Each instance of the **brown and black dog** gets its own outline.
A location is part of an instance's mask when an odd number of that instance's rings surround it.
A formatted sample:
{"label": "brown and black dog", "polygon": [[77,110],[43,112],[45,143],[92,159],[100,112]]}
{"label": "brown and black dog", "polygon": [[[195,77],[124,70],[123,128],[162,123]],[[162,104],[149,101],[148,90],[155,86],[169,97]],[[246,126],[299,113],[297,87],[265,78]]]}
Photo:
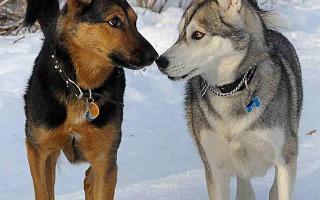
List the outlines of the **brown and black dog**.
{"label": "brown and black dog", "polygon": [[26,128],[26,144],[29,163],[33,180],[36,200],[54,200],[55,171],[57,160],[61,150],[71,163],[84,162],[89,162],[90,167],[85,174],[84,187],[87,200],[113,200],[117,176],[117,152],[121,138],[121,127],[123,115],[123,109],[122,105],[125,86],[125,79],[123,67],[136,70],[152,64],[158,55],[152,46],[141,36],[136,27],[136,21],[137,17],[133,10],[125,0],[68,0],[63,9],[59,12],[59,0],[28,0],[28,4],[25,23],[31,27],[37,20],[40,24],[45,37],[41,51],[37,57],[25,96]]}

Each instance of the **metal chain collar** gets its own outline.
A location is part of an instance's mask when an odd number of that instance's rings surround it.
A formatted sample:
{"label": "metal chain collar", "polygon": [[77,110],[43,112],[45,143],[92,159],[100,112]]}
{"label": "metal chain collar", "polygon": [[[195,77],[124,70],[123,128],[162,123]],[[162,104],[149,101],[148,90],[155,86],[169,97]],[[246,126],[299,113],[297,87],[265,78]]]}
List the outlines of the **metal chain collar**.
{"label": "metal chain collar", "polygon": [[207,81],[200,77],[203,83],[203,85],[201,91],[201,96],[204,96],[207,92],[209,90],[214,94],[218,96],[223,97],[230,96],[238,92],[242,87],[245,83],[245,87],[250,90],[248,84],[248,80],[249,76],[252,76],[255,71],[257,66],[254,66],[254,67],[247,71],[245,75],[244,75],[242,79],[236,87],[231,91],[227,93],[220,92],[215,89],[218,87],[215,87],[209,84]]}
{"label": "metal chain collar", "polygon": [[[87,103],[95,102],[93,96],[95,96],[102,99],[107,102],[109,102],[118,106],[124,106],[123,103],[118,102],[104,95],[97,93],[92,92],[91,89],[88,89],[87,93],[85,90],[85,92],[73,81],[72,81],[63,69],[62,65],[60,63],[54,54],[52,54],[51,57],[54,61],[54,68],[59,74],[66,84],[67,88],[69,88],[74,95],[79,99],[83,99],[84,98]],[[88,97],[85,98],[85,95],[86,94],[88,94]]]}
{"label": "metal chain collar", "polygon": [[[83,97],[83,92],[79,86],[73,81],[71,80],[62,68],[62,67],[54,54],[51,55],[51,56],[54,60],[54,67],[57,71],[61,77],[65,82],[68,88],[70,88],[74,94],[78,99],[82,99]],[[89,89],[90,97],[91,95],[91,90]],[[77,91],[77,92],[74,91],[78,90]]]}

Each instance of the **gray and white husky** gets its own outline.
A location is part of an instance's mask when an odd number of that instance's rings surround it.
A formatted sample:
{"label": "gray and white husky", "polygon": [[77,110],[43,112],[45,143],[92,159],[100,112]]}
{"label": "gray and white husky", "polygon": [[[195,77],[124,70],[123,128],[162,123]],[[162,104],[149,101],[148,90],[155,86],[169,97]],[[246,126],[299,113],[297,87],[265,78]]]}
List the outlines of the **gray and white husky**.
{"label": "gray and white husky", "polygon": [[292,45],[283,35],[273,30],[274,26],[278,21],[272,13],[260,9],[254,0],[198,0],[192,2],[186,11],[180,24],[180,33],[178,41],[156,61],[160,70],[172,80],[187,80],[185,105],[189,128],[194,138],[205,166],[207,183],[210,200],[226,200],[230,198],[230,192],[229,185],[231,177],[236,176],[237,184],[237,200],[251,200],[256,198],[250,181],[252,177],[263,176],[271,166],[275,166],[275,179],[268,198],[274,200],[292,200],[297,167],[298,143],[298,131],[302,105],[303,94],[301,72],[298,58]]}

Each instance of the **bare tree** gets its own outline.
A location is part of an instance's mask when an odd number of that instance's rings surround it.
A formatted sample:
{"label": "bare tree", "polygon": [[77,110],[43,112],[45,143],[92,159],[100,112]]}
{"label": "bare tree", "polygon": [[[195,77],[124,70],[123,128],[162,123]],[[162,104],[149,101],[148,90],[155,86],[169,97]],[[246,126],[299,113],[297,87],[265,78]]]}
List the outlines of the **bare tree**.
{"label": "bare tree", "polygon": [[168,0],[136,0],[136,5],[139,7],[150,9],[150,10],[161,13],[164,8],[167,4]]}
{"label": "bare tree", "polygon": [[26,8],[26,0],[0,0],[0,35],[16,35],[20,33],[24,28],[23,24],[25,8]]}

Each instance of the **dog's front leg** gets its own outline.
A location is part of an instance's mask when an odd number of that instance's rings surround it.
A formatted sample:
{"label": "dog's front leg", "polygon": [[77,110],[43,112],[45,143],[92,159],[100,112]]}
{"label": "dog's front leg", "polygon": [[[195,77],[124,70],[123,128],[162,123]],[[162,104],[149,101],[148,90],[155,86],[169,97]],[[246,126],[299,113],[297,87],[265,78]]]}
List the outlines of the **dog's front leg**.
{"label": "dog's front leg", "polygon": [[211,150],[212,144],[211,146],[208,142],[209,140],[204,139],[202,144],[199,141],[198,146],[199,150],[202,160],[204,164],[206,175],[206,179],[209,198],[211,200],[229,200],[230,198],[230,183],[231,175],[227,173],[222,169],[221,168],[216,166],[215,163],[214,157]]}
{"label": "dog's front leg", "polygon": [[94,181],[93,176],[92,168],[91,166],[86,170],[85,174],[84,185],[85,196],[85,200],[94,200],[93,187],[94,187],[93,184],[93,179]]}
{"label": "dog's front leg", "polygon": [[237,177],[237,185],[236,200],[255,200],[255,194],[251,183],[250,180],[245,180],[239,177]]}
{"label": "dog's front leg", "polygon": [[292,200],[296,174],[297,164],[296,157],[293,161],[292,159],[289,163],[282,163],[276,166],[276,170],[277,172],[276,174],[277,184],[276,184],[278,192],[278,200]]}
{"label": "dog's front leg", "polygon": [[275,169],[275,175],[273,184],[271,189],[269,193],[269,200],[278,200],[278,192],[277,179],[277,175],[278,177],[277,169]]}
{"label": "dog's front leg", "polygon": [[33,144],[28,141],[26,141],[27,153],[30,169],[33,181],[34,186],[35,198],[37,200],[50,200],[49,195],[47,189],[46,165],[46,162],[49,155],[46,151],[41,149],[37,149]]}
{"label": "dog's front leg", "polygon": [[103,166],[95,166],[92,168],[93,178],[93,192],[94,200],[112,200],[114,199],[114,195],[117,179],[117,165],[115,164],[116,165],[106,168]]}
{"label": "dog's front leg", "polygon": [[229,200],[230,198],[230,182],[231,176],[223,171],[223,170],[213,167],[208,167],[205,163],[206,177],[207,185],[209,197],[210,200]]}
{"label": "dog's front leg", "polygon": [[88,200],[95,200],[95,196],[100,198],[99,195],[102,196],[107,196],[103,199],[113,199],[116,182],[117,174],[116,176],[117,170],[118,169],[111,170],[109,175],[111,175],[104,178],[107,180],[103,180],[103,177],[105,177],[105,174],[97,174],[95,175],[93,170],[91,166],[86,170],[85,174],[84,187],[85,195],[85,199]]}
{"label": "dog's front leg", "polygon": [[[216,145],[212,145],[211,141],[212,141],[210,137],[208,139],[208,134],[204,133],[205,134],[202,134],[201,142],[198,142],[198,146],[201,157],[205,167],[206,173],[206,178],[209,197],[210,200],[229,200],[230,198],[230,184],[231,174],[222,168],[216,165],[216,160],[215,158],[216,154],[215,151],[217,150],[212,148]],[[209,136],[213,135],[210,132]]]}
{"label": "dog's front leg", "polygon": [[60,152],[61,151],[57,151],[53,153],[47,158],[46,165],[46,179],[47,189],[49,197],[50,200],[54,200],[55,198],[55,184],[56,170],[56,166],[57,162]]}

